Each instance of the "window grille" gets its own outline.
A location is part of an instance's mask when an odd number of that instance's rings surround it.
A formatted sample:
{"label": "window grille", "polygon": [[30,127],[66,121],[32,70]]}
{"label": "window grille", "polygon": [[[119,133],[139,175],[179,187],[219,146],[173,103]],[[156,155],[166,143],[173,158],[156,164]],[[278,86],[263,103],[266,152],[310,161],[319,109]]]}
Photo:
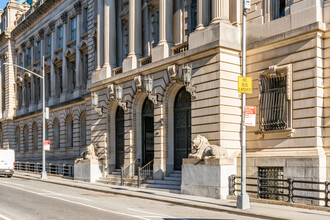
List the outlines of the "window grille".
{"label": "window grille", "polygon": [[283,181],[279,181],[269,180],[267,179],[283,179],[283,167],[258,167],[258,178],[266,178],[264,179],[260,179],[260,183],[259,181],[260,187],[259,194],[260,198],[269,199],[283,200],[283,196],[280,195],[284,193],[283,189],[277,187],[284,187],[284,183]]}
{"label": "window grille", "polygon": [[289,75],[287,66],[283,68],[271,67],[269,70],[261,74],[259,78],[259,129],[263,131],[282,130],[290,128],[291,124],[291,119],[290,121],[291,113],[291,72]]}
{"label": "window grille", "polygon": [[76,38],[76,32],[77,26],[76,17],[73,17],[71,20],[71,40],[75,40]]}

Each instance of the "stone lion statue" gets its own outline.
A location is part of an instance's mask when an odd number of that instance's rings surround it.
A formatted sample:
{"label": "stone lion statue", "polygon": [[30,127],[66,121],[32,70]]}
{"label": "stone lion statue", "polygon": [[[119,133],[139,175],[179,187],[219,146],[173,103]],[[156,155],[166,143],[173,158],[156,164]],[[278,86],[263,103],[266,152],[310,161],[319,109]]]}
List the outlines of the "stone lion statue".
{"label": "stone lion statue", "polygon": [[84,151],[81,155],[82,159],[92,160],[97,159],[98,159],[97,155],[96,154],[96,147],[92,144],[91,144],[87,147],[87,151]]}
{"label": "stone lion statue", "polygon": [[228,158],[227,148],[215,145],[211,145],[206,137],[199,135],[192,141],[192,153],[187,157],[192,158],[200,159],[215,158],[220,158],[218,159]]}

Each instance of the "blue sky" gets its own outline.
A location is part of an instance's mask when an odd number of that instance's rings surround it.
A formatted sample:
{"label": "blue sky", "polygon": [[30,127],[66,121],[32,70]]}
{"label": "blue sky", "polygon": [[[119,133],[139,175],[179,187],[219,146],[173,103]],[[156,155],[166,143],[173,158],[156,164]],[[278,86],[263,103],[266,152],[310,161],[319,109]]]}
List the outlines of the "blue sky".
{"label": "blue sky", "polygon": [[4,9],[4,8],[9,0],[0,0],[0,9]]}

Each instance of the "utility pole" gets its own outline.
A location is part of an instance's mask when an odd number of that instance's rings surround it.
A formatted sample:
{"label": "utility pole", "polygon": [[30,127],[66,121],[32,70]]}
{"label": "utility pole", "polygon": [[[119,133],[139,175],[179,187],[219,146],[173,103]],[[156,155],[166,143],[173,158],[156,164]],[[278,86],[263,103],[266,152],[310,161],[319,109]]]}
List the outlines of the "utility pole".
{"label": "utility pole", "polygon": [[[246,95],[245,93],[242,93],[242,105],[241,126],[241,192],[239,196],[238,194],[237,201],[237,208],[242,209],[249,209],[250,207],[250,202],[248,194],[246,192],[246,134],[245,117]],[[242,27],[242,76],[246,78],[246,17],[247,11],[250,7],[250,0],[243,0],[243,6]]]}
{"label": "utility pole", "polygon": [[45,81],[44,62],[44,56],[43,59],[43,65],[42,76],[27,69],[18,65],[11,63],[4,63],[4,65],[10,65],[21,69],[32,74],[37,77],[42,79],[43,93],[43,105],[42,109],[43,115],[42,113],[43,129],[43,138],[42,145],[43,149],[42,156],[42,168],[41,179],[47,179],[47,175],[45,161],[45,151],[44,147],[45,139],[45,130],[46,132],[45,126],[46,126],[45,122],[46,116],[45,97]]}

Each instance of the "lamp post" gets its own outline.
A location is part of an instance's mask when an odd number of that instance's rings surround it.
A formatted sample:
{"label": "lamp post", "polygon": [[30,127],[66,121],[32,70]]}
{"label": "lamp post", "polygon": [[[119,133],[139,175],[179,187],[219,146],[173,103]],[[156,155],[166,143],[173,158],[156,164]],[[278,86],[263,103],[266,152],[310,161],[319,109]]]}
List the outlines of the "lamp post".
{"label": "lamp post", "polygon": [[21,69],[32,74],[37,77],[41,78],[42,79],[43,91],[43,104],[42,109],[43,115],[42,113],[43,129],[43,135],[42,144],[43,148],[42,159],[42,168],[41,179],[47,179],[47,175],[45,163],[45,151],[44,146],[45,138],[45,130],[46,132],[45,125],[46,114],[45,99],[45,81],[44,62],[44,56],[43,58],[43,67],[42,76],[27,69],[18,65],[11,63],[4,63],[4,65],[10,65]]}
{"label": "lamp post", "polygon": [[[245,116],[246,94],[242,92],[242,113],[241,118],[242,116],[241,125],[241,191],[240,195],[237,196],[237,208],[242,209],[249,209],[250,207],[250,202],[248,194],[246,192],[246,135]],[[250,0],[243,0],[243,6],[242,27],[242,76],[246,78],[246,17],[247,11],[250,7]]]}

